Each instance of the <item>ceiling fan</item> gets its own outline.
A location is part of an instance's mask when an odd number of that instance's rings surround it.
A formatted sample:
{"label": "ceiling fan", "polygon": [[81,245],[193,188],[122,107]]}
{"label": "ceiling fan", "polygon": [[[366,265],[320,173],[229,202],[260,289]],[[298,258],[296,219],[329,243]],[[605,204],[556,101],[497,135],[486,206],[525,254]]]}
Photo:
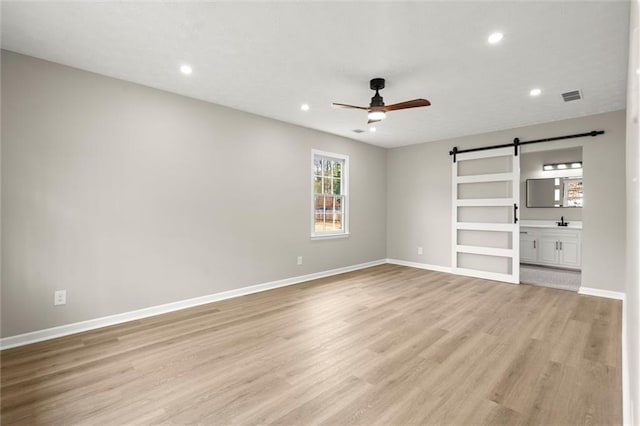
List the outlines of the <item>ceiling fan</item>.
{"label": "ceiling fan", "polygon": [[331,104],[336,107],[359,109],[368,111],[368,124],[380,121],[384,119],[387,112],[392,111],[420,107],[424,107],[432,104],[426,99],[416,99],[390,105],[385,105],[383,101],[383,97],[379,95],[379,90],[382,90],[385,86],[385,79],[381,78],[375,78],[370,81],[370,88],[376,91],[375,95],[371,98],[371,102],[368,107],[364,107],[338,103]]}

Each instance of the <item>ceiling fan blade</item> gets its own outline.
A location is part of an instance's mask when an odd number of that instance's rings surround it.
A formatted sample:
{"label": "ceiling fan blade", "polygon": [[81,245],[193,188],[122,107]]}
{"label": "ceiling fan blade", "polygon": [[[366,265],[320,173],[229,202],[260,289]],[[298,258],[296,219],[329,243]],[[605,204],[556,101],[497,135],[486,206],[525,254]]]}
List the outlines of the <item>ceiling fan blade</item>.
{"label": "ceiling fan blade", "polygon": [[429,106],[431,104],[428,100],[424,99],[416,99],[408,101],[385,106],[382,108],[385,112],[398,110],[412,108]]}
{"label": "ceiling fan blade", "polygon": [[345,108],[359,109],[363,110],[367,110],[370,108],[368,107],[364,107],[351,105],[338,103],[332,103],[332,106],[336,107]]}
{"label": "ceiling fan blade", "polygon": [[374,120],[369,119],[367,123],[368,124],[375,123],[381,121],[382,121],[382,119],[378,119]]}

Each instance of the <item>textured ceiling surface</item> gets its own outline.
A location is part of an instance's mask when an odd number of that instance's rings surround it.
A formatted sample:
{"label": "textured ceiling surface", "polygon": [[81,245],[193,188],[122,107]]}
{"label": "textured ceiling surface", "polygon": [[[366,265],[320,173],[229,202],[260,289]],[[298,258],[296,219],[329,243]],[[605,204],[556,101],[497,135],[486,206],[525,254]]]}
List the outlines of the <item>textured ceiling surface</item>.
{"label": "textured ceiling surface", "polygon": [[[177,2],[2,2],[2,48],[176,93],[381,146],[394,147],[593,114],[626,108],[629,4],[623,1],[497,2]],[[353,133],[354,129],[367,129],[366,111],[331,108],[332,101],[367,106],[373,93],[368,86],[369,78],[386,77],[388,86],[381,92],[387,104],[423,97],[433,102],[431,107],[389,113],[386,120],[376,125],[378,132]],[[560,93],[581,88],[584,99],[564,104]],[[503,31],[504,41],[493,46],[486,42],[489,33]],[[193,74],[185,77],[178,70],[183,62],[193,66]],[[537,86],[543,93],[532,99],[528,92]],[[308,112],[299,110],[302,102],[311,105]]]}

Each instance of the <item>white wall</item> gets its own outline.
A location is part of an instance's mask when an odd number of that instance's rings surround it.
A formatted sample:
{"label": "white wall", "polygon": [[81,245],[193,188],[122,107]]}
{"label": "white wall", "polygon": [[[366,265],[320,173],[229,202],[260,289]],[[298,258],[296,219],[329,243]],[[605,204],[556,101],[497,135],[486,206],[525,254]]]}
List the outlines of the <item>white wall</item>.
{"label": "white wall", "polygon": [[[380,148],[118,80],[8,52],[2,52],[2,337],[266,282],[386,258],[386,151]],[[349,239],[310,241],[310,165],[312,148],[350,155],[351,234]],[[68,304],[54,308],[53,295],[55,289],[67,289]],[[297,255],[303,255],[304,265],[297,266]]]}
{"label": "white wall", "polygon": [[[451,267],[451,159],[448,153],[453,146],[463,148],[509,143],[516,137],[524,141],[604,129],[605,135],[523,146],[523,153],[578,147],[582,147],[584,168],[585,206],[582,210],[583,230],[583,286],[614,291],[624,291],[626,194],[625,189],[625,110],[484,134],[426,143],[389,150],[387,157],[387,221],[387,254],[389,258],[447,267]],[[423,256],[416,253],[418,245],[424,248]]]}
{"label": "white wall", "polygon": [[627,260],[626,295],[626,332],[628,371],[622,372],[629,377],[629,406],[633,406],[634,419],[630,419],[630,413],[626,413],[630,424],[640,424],[640,277],[640,231],[639,227],[640,215],[640,137],[638,125],[640,102],[640,92],[639,75],[637,71],[640,67],[640,4],[635,0],[631,2],[629,73],[628,84],[626,164],[627,200]]}

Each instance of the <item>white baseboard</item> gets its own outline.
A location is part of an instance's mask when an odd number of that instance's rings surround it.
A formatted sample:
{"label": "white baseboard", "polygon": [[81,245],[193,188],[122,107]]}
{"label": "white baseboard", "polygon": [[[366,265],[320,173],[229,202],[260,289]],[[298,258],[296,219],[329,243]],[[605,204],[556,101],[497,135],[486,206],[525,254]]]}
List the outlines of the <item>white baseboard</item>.
{"label": "white baseboard", "polygon": [[613,291],[594,288],[584,287],[580,287],[578,291],[579,294],[594,296],[614,299],[621,300],[625,300],[625,293]]}
{"label": "white baseboard", "polygon": [[392,264],[411,267],[428,270],[440,272],[451,273],[452,271],[451,267],[447,267],[438,265],[434,265],[407,261],[395,259],[386,259],[386,262]]}
{"label": "white baseboard", "polygon": [[317,279],[366,268],[387,263],[387,258],[378,260],[334,269],[285,279],[260,284],[208,295],[150,307],[137,310],[89,320],[59,326],[8,337],[0,339],[0,350],[2,350],[91,330],[179,310],[227,299],[297,284]]}

